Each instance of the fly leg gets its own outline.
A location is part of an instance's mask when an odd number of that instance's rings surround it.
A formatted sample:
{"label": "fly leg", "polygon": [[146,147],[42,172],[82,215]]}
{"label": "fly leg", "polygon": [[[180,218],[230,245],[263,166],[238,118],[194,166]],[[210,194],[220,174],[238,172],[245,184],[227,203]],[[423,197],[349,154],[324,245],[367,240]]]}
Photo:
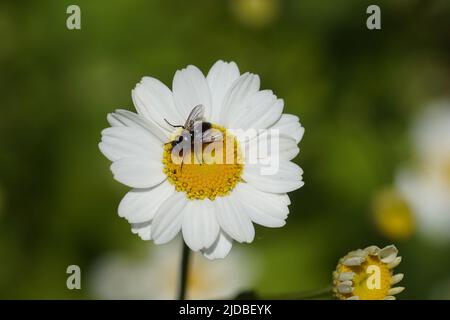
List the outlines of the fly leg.
{"label": "fly leg", "polygon": [[182,129],[186,128],[182,125],[175,125],[171,124],[168,120],[164,118],[164,121],[168,124],[174,128],[184,128]]}

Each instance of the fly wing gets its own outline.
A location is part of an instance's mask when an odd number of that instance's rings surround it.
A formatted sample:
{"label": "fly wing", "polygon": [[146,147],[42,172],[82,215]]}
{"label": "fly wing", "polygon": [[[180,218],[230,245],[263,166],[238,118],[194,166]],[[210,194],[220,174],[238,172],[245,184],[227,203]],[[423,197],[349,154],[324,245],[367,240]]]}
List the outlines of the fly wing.
{"label": "fly wing", "polygon": [[204,106],[200,104],[200,105],[195,106],[190,113],[185,123],[184,127],[185,129],[190,130],[193,126],[196,121],[201,121],[204,115],[204,110],[205,110]]}
{"label": "fly wing", "polygon": [[203,131],[202,139],[203,143],[210,143],[223,140],[223,135],[221,131],[213,128],[212,128],[208,130],[204,132]]}
{"label": "fly wing", "polygon": [[191,131],[189,132],[193,132],[193,136],[192,138],[194,143],[198,142],[202,143],[202,126],[203,128],[202,122],[198,121],[195,121],[191,127]]}
{"label": "fly wing", "polygon": [[194,160],[196,164],[202,163],[202,153],[203,149],[202,147],[203,143],[202,136],[202,126],[203,128],[202,122],[198,121],[195,121],[191,129],[191,132],[193,132],[193,136],[191,136],[192,140],[192,142],[191,146],[193,146],[194,150],[195,158]]}

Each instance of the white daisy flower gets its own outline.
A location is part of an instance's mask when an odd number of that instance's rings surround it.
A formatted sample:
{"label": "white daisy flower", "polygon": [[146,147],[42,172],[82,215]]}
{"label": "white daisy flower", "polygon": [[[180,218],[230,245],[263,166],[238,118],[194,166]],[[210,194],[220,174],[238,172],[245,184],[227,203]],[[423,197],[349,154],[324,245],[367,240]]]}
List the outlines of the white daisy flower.
{"label": "white daisy flower", "polygon": [[[185,243],[194,251],[201,251],[208,259],[223,258],[230,252],[233,240],[250,243],[254,238],[254,223],[269,227],[280,227],[284,225],[289,211],[290,200],[286,193],[298,189],[303,185],[301,168],[291,161],[299,152],[297,145],[302,138],[304,130],[296,116],[282,113],[284,102],[276,97],[271,90],[260,90],[260,80],[258,76],[247,72],[241,75],[236,64],[219,61],[212,66],[206,78],[197,67],[191,65],[175,73],[171,90],[157,79],[145,76],[132,92],[132,98],[138,114],[121,109],[107,116],[111,127],[102,131],[102,139],[99,146],[104,155],[113,162],[111,168],[115,179],[133,189],[125,195],[119,206],[119,215],[127,219],[132,225],[132,231],[145,240],[152,240],[157,244],[169,243],[181,230]],[[200,105],[205,110],[202,119],[223,135],[223,147],[233,146],[233,163],[217,163],[185,164],[175,161],[172,154],[174,143],[184,131],[173,126],[184,124],[195,107]],[[270,149],[264,159],[279,159],[279,169],[272,175],[264,175],[263,171],[266,166],[263,162],[253,163],[244,153],[253,147],[255,139],[250,140],[232,133],[237,129],[273,129],[278,133],[279,150]]]}
{"label": "white daisy flower", "polygon": [[417,226],[423,234],[436,240],[450,240],[450,116],[450,102],[442,101],[430,106],[418,120],[413,127],[412,136],[416,154],[416,162],[400,171],[396,178],[396,185],[409,204],[417,221]]}
{"label": "white daisy flower", "polygon": [[[179,244],[174,241],[168,245],[150,250],[140,257],[132,257],[119,253],[106,255],[95,262],[90,272],[88,282],[89,292],[94,298],[103,299],[172,299],[176,297],[178,285],[176,281],[178,274],[177,266],[180,258],[179,251]],[[210,262],[202,258],[200,254],[193,254],[187,285],[187,299],[220,299],[232,298],[240,292],[253,287],[258,277],[259,271],[258,255],[239,249],[232,252],[227,259]]]}

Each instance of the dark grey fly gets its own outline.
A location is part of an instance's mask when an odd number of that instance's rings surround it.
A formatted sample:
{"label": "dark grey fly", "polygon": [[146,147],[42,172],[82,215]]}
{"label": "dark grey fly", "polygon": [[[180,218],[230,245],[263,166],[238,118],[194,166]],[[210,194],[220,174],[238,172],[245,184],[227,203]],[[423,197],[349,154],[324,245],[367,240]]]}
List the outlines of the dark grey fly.
{"label": "dark grey fly", "polygon": [[[204,115],[205,107],[201,104],[194,107],[191,111],[184,125],[174,125],[165,119],[166,123],[175,128],[181,128],[183,129],[179,135],[172,141],[167,143],[172,145],[172,149],[180,144],[184,144],[183,149],[189,148],[202,151],[200,146],[200,148],[194,148],[196,142],[201,144],[214,142],[220,140],[221,136],[222,135],[215,132],[217,130],[211,130],[213,125],[209,122],[204,121]],[[195,142],[195,137],[197,140],[201,136],[201,140]],[[183,164],[184,156],[181,165],[181,168]]]}

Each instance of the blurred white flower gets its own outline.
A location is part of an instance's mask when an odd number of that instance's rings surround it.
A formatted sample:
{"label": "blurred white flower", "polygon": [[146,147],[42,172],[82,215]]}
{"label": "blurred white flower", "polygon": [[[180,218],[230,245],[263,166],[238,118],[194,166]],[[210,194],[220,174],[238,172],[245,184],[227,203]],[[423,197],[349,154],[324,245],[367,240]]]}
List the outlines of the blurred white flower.
{"label": "blurred white flower", "polygon": [[416,218],[418,228],[424,235],[436,240],[450,240],[450,102],[442,101],[429,106],[413,127],[412,135],[416,156],[416,162],[400,171],[396,178],[396,185],[411,207]]}
{"label": "blurred white flower", "polygon": [[[94,264],[89,280],[89,287],[92,297],[100,299],[175,299],[177,295],[181,244],[179,240],[163,246],[157,246],[142,257],[135,258],[121,254],[115,254],[103,257]],[[210,261],[206,259],[199,253],[192,253],[189,272],[187,291],[187,299],[221,299],[232,298],[242,290],[251,289],[257,279],[259,265],[255,259],[254,251],[250,257],[246,250],[235,249],[227,259]]]}

